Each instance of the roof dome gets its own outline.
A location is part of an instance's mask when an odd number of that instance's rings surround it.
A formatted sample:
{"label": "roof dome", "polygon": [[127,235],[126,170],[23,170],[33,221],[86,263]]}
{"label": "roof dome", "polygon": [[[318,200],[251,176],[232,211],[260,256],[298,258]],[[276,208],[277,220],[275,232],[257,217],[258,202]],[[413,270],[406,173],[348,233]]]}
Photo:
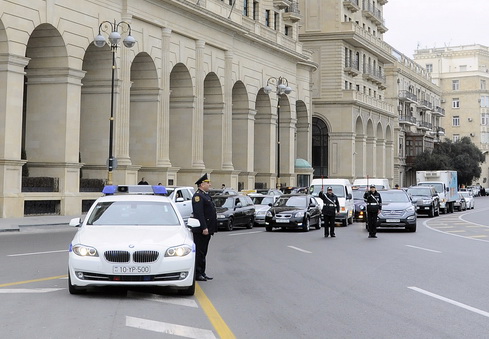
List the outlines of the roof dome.
{"label": "roof dome", "polygon": [[304,159],[300,158],[297,158],[295,162],[295,168],[308,168],[306,169],[312,168],[312,167],[309,162]]}

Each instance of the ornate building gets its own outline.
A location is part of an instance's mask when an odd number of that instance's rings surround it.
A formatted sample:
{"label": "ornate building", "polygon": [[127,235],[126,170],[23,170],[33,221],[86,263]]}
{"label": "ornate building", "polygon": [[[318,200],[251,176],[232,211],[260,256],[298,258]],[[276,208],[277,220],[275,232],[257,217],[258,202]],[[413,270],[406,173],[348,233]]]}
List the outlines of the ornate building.
{"label": "ornate building", "polygon": [[[104,179],[108,177],[108,163],[112,164],[113,183],[136,184],[142,176],[151,184],[190,185],[206,171],[214,182],[236,188],[275,187],[279,171],[281,184],[294,186],[297,182],[296,161],[301,159],[311,162],[312,117],[311,74],[317,67],[298,39],[300,15],[295,1],[146,0],[66,1],[36,1],[28,1],[28,6],[19,2],[1,2],[0,19],[0,217],[16,217],[24,215],[32,202],[41,201],[50,206],[42,213],[79,214],[86,205],[101,193],[80,192],[80,182],[85,179]],[[132,48],[93,45],[94,37],[100,33],[107,36],[115,28],[123,37],[130,33],[137,41]],[[23,177],[53,177],[56,183],[47,191],[26,192],[21,168],[26,164],[28,168]],[[379,123],[389,118],[376,110],[373,119],[384,136],[389,127]],[[306,182],[312,171],[300,161],[301,182]],[[284,82],[293,90],[289,93],[277,92],[279,82]],[[352,139],[352,133],[338,131],[337,140]],[[385,137],[370,140],[367,133],[367,145],[388,142]],[[115,160],[109,161],[111,149]],[[266,91],[267,85],[271,86],[272,92]]]}

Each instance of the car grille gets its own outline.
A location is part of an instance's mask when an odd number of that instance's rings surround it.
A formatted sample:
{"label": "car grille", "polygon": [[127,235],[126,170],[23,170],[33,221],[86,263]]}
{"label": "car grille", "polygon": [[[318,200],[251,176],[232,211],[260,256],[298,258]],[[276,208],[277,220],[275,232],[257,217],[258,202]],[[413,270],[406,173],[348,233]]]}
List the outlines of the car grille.
{"label": "car grille", "polygon": [[112,262],[120,263],[129,262],[130,259],[130,255],[128,251],[121,251],[113,250],[111,251],[105,251],[104,255],[107,261]]}
{"label": "car grille", "polygon": [[98,281],[111,281],[134,282],[142,282],[165,281],[179,280],[183,279],[181,275],[182,272],[175,272],[157,275],[111,275],[101,274],[95,273],[83,272],[83,280]]}
{"label": "car grille", "polygon": [[405,210],[383,210],[382,213],[384,216],[389,217],[399,217],[403,215],[404,211]]}
{"label": "car grille", "polygon": [[[132,254],[132,261],[138,263],[149,263],[157,261],[159,257],[159,252],[151,250],[147,250],[143,251],[137,251]],[[128,263],[131,259],[131,255],[128,251],[112,250],[110,251],[105,251],[104,255],[107,261],[117,263]]]}
{"label": "car grille", "polygon": [[281,213],[283,214],[276,214],[276,218],[291,218],[292,216],[292,214],[288,213],[290,214],[285,214]]}
{"label": "car grille", "polygon": [[154,262],[158,259],[159,255],[159,251],[136,251],[133,255],[133,261],[139,263],[147,263]]}

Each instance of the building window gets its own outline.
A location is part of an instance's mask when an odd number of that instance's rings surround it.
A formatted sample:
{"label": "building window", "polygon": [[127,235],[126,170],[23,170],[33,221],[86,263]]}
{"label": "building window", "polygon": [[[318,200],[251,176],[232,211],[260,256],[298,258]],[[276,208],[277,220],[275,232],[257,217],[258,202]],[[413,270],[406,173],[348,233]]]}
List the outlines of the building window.
{"label": "building window", "polygon": [[460,126],[460,116],[453,116],[452,121],[452,126]]}
{"label": "building window", "polygon": [[265,10],[265,24],[268,28],[269,26],[270,28],[271,22],[270,18],[271,20],[270,14],[271,14],[270,10]]}
{"label": "building window", "polygon": [[482,113],[481,116],[481,125],[489,125],[489,113]]}
{"label": "building window", "polygon": [[482,80],[480,81],[481,85],[481,90],[485,90],[487,89],[486,86],[486,80]]}
{"label": "building window", "polygon": [[399,138],[399,157],[404,157],[404,147],[403,149],[404,140],[403,138]]}
{"label": "building window", "polygon": [[433,64],[426,64],[426,70],[428,73],[432,73],[433,71]]}
{"label": "building window", "polygon": [[292,26],[285,25],[285,30],[284,34],[287,36],[292,36]]}
{"label": "building window", "polygon": [[452,80],[452,90],[454,90],[455,91],[460,89],[460,84],[459,80]]}
{"label": "building window", "polygon": [[257,1],[253,1],[253,18],[254,20],[258,20],[259,8],[259,3]]}
{"label": "building window", "polygon": [[279,13],[275,12],[274,13],[274,30],[278,30],[279,28]]}
{"label": "building window", "polygon": [[243,14],[244,16],[248,16],[249,14],[248,0],[243,0]]}
{"label": "building window", "polygon": [[456,142],[460,140],[460,135],[458,134],[454,134],[452,140],[454,142]]}
{"label": "building window", "polygon": [[459,98],[453,98],[452,101],[452,108],[460,108],[460,102]]}
{"label": "building window", "polygon": [[468,71],[467,70],[467,65],[460,65],[459,67],[459,71],[462,72]]}

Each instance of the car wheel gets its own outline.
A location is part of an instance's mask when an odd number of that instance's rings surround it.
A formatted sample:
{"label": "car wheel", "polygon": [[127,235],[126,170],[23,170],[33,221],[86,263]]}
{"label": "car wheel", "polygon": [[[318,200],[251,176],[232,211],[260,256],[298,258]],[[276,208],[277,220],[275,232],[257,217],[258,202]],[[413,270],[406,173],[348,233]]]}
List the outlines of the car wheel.
{"label": "car wheel", "polygon": [[429,207],[431,208],[430,209],[428,215],[430,218],[434,217],[435,209],[433,205]]}
{"label": "car wheel", "polygon": [[306,217],[304,223],[303,227],[303,231],[308,232],[310,231],[310,221],[308,217]]}
{"label": "car wheel", "polygon": [[193,284],[187,288],[181,289],[180,288],[177,292],[179,295],[192,296],[195,294],[195,280],[194,278]]}
{"label": "car wheel", "polygon": [[352,213],[352,215],[348,220],[348,224],[351,224],[349,225],[353,224],[353,218],[354,220],[353,215]]}
{"label": "car wheel", "polygon": [[438,204],[437,207],[435,209],[435,216],[439,216],[440,214],[440,207]]}
{"label": "car wheel", "polygon": [[416,225],[414,225],[414,226],[407,229],[409,232],[416,232]]}
{"label": "car wheel", "polygon": [[79,294],[83,294],[85,291],[85,289],[77,287],[73,285],[72,286],[70,274],[68,271],[68,281],[69,293],[73,295]]}
{"label": "car wheel", "polygon": [[321,216],[319,216],[317,222],[316,226],[315,227],[316,231],[317,230],[321,229]]}
{"label": "car wheel", "polygon": [[228,231],[232,231],[234,228],[234,222],[233,218],[230,218],[228,222],[226,230]]}
{"label": "car wheel", "polygon": [[248,229],[252,229],[254,225],[254,219],[255,218],[251,217],[246,227]]}
{"label": "car wheel", "polygon": [[342,219],[342,226],[347,226],[348,222],[346,217],[343,221]]}
{"label": "car wheel", "polygon": [[270,226],[266,226],[265,228],[266,232],[271,232],[272,231],[272,227]]}

